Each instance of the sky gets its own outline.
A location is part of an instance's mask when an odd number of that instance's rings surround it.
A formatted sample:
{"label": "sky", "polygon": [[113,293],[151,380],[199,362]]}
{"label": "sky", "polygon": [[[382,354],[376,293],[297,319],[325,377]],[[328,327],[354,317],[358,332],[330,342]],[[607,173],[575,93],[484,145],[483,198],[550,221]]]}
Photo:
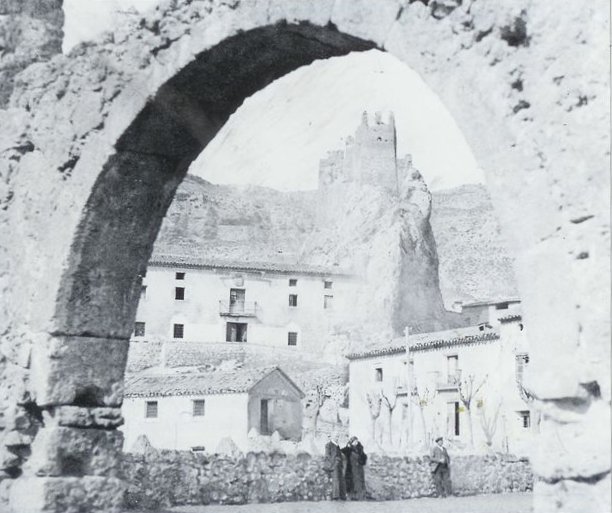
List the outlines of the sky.
{"label": "sky", "polygon": [[[188,171],[214,183],[253,184],[288,190],[317,188],[318,162],[328,151],[343,148],[345,138],[353,134],[361,119],[362,112],[394,112],[396,123],[399,158],[410,152],[414,164],[421,172],[431,190],[445,189],[467,183],[482,183],[484,178],[462,134],[443,104],[415,72],[389,54],[375,50],[315,62],[286,75],[246,100],[194,162]],[[64,0],[66,17],[64,51],[83,40],[91,39],[104,30],[112,29],[122,15],[117,13],[132,7],[143,12],[155,5],[157,0]]]}

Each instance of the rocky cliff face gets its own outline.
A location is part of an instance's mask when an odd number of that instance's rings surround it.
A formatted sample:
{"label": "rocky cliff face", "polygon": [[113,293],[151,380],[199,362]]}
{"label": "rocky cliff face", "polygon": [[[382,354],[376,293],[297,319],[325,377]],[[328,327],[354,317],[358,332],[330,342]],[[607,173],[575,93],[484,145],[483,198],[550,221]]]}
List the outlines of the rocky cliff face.
{"label": "rocky cliff face", "polygon": [[156,243],[156,253],[173,254],[195,251],[204,258],[244,261],[276,261],[322,265],[353,270],[366,277],[372,288],[356,304],[363,318],[371,319],[373,332],[376,318],[392,327],[397,334],[408,324],[416,331],[437,327],[448,320],[440,309],[439,287],[445,306],[450,307],[454,302],[517,295],[511,259],[501,236],[491,201],[483,185],[469,185],[433,193],[430,218],[430,195],[422,181],[408,179],[401,187],[401,198],[395,198],[382,188],[352,184],[338,184],[321,191],[282,192],[255,186],[238,187],[215,185],[189,175],[179,188]]}
{"label": "rocky cliff face", "polygon": [[496,217],[490,197],[484,185],[466,185],[433,193],[431,224],[435,237],[438,250],[440,283],[445,304],[448,308],[456,301],[465,301],[513,296],[518,295],[513,266],[513,258],[508,249]]}
{"label": "rocky cliff face", "polygon": [[406,325],[420,331],[442,327],[446,321],[438,281],[436,248],[429,222],[431,198],[419,174],[402,184],[400,196],[381,187],[350,183],[336,184],[322,190],[285,193],[259,187],[248,186],[240,189],[234,187],[213,185],[194,177],[188,177],[181,186],[163,224],[155,249],[157,254],[171,254],[195,252],[203,258],[267,262],[276,261],[325,266],[333,269],[347,270],[361,277],[363,285],[348,317],[338,320],[336,333],[350,333],[352,339],[368,341],[400,335]]}

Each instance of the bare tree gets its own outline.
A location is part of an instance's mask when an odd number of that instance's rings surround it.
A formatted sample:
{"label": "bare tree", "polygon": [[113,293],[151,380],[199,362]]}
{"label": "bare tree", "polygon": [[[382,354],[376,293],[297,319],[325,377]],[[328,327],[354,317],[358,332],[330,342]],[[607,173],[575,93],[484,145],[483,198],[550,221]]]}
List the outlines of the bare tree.
{"label": "bare tree", "polygon": [[480,399],[477,403],[477,407],[480,413],[481,426],[484,434],[486,443],[489,448],[492,448],[493,438],[497,430],[498,418],[501,407],[501,401],[498,401],[492,415],[490,417],[484,401]]}
{"label": "bare tree", "polygon": [[318,420],[320,415],[320,411],[327,397],[326,388],[321,384],[316,384],[314,388],[309,391],[304,410],[305,416],[311,418],[312,433],[316,436],[318,429]]}
{"label": "bare tree", "polygon": [[534,414],[534,425],[539,428],[541,420],[541,411],[536,405],[537,398],[534,393],[525,386],[522,380],[517,378],[516,382],[519,392],[521,399],[526,403],[529,408]]}
{"label": "bare tree", "polygon": [[375,433],[376,422],[381,412],[382,395],[379,387],[371,390],[366,392],[365,396],[369,411],[371,423],[370,426],[370,431],[371,439],[375,441]]}
{"label": "bare tree", "polygon": [[466,410],[468,420],[469,442],[473,448],[474,442],[473,434],[472,413],[471,408],[473,400],[484,385],[488,378],[486,375],[477,386],[475,383],[476,379],[473,374],[467,377],[467,379],[460,380],[458,384],[458,390],[460,399]]}
{"label": "bare tree", "polygon": [[428,447],[430,440],[430,438],[425,417],[425,408],[430,404],[433,399],[435,392],[432,393],[428,388],[424,388],[421,392],[415,384],[411,391],[411,402],[418,408],[422,431],[424,438],[424,444]]}
{"label": "bare tree", "polygon": [[392,444],[393,436],[392,419],[393,421],[393,412],[398,403],[397,401],[398,395],[398,379],[394,379],[388,384],[381,389],[381,401],[384,405],[387,413],[387,429],[386,436],[388,444]]}

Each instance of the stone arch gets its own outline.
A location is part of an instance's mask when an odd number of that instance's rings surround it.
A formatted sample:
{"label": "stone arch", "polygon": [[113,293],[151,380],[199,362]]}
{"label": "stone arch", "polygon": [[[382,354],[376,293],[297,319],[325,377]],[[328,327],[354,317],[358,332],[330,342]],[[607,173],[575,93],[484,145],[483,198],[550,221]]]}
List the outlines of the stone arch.
{"label": "stone arch", "polygon": [[[503,224],[519,256],[518,272],[533,349],[532,361],[541,379],[533,385],[557,437],[577,439],[576,448],[551,466],[547,452],[556,450],[552,438],[533,466],[542,480],[535,500],[539,512],[549,509],[539,498],[553,493],[571,512],[573,498],[581,494],[594,511],[605,510],[610,466],[599,447],[609,436],[600,419],[609,414],[608,338],[609,284],[600,275],[608,275],[608,137],[584,138],[581,133],[607,133],[606,81],[596,75],[607,52],[591,52],[605,28],[597,15],[604,2],[558,10],[530,0],[511,3],[411,2],[380,1],[375,8],[366,0],[264,3],[246,0],[225,2],[170,1],[136,26],[44,64],[35,64],[18,76],[9,108],[4,115],[2,156],[10,163],[2,221],[19,221],[19,231],[3,230],[5,343],[19,349],[10,394],[31,427],[11,426],[8,448],[31,446],[32,456],[14,474],[24,474],[12,485],[11,506],[16,511],[37,511],[28,504],[35,496],[37,507],[67,508],[61,492],[80,487],[92,501],[90,510],[112,510],[122,483],[104,474],[116,464],[119,441],[116,435],[127,346],[137,302],[139,282],[164,213],[187,167],[241,101],[274,79],[312,60],[377,47],[388,51],[420,73],[451,110],[485,171]],[[70,471],[65,470],[65,450],[84,449],[70,460]],[[567,408],[573,412],[571,428],[567,428]],[[21,366],[19,354],[32,352]],[[31,410],[45,422],[32,422]],[[95,459],[86,448],[98,446]],[[193,91],[194,76],[202,88]]]}

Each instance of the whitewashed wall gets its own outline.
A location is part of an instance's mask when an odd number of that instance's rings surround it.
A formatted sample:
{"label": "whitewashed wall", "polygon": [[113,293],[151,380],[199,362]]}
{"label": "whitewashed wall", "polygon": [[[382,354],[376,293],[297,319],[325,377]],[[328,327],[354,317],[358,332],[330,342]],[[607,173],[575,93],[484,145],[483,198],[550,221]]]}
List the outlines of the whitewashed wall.
{"label": "whitewashed wall", "polygon": [[[288,331],[298,332],[297,351],[322,352],[327,334],[337,330],[352,316],[351,301],[358,283],[346,277],[293,275],[276,273],[245,273],[227,272],[203,269],[188,269],[157,267],[149,267],[143,283],[146,287],[146,297],[141,297],[136,318],[137,322],[145,322],[145,336],[140,338],[146,340],[173,340],[173,324],[184,324],[184,341],[219,342],[226,340],[226,322],[248,322],[247,343],[260,344],[282,347],[288,347]],[[246,303],[257,302],[257,317],[230,317],[219,315],[219,301],[229,301],[230,288],[242,288],[246,290],[245,299]],[[185,287],[185,300],[175,300],[175,287]],[[289,307],[289,294],[298,294],[298,307]],[[333,308],[324,308],[324,295],[333,295]],[[185,272],[185,280],[175,280],[175,272]],[[332,289],[324,289],[325,279],[332,282]],[[297,280],[297,286],[289,286],[289,278]]]}
{"label": "whitewashed wall", "polygon": [[[213,452],[222,438],[229,437],[242,449],[246,449],[248,429],[248,394],[230,394],[199,396],[156,397],[146,398],[125,398],[122,411],[126,423],[121,428],[125,437],[124,450],[130,450],[139,435],[144,434],[155,448],[188,450],[195,446],[204,446],[207,451]],[[158,401],[158,418],[145,418],[146,401]],[[205,416],[192,416],[193,408],[192,402],[195,399],[205,399]]]}

